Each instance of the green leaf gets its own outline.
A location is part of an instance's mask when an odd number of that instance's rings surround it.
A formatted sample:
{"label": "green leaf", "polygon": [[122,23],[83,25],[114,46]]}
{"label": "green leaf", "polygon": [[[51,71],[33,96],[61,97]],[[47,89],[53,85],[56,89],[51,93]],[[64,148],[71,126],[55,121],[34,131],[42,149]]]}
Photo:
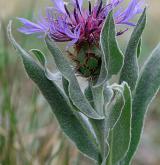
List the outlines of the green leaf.
{"label": "green leaf", "polygon": [[23,60],[24,66],[29,76],[35,83],[39,88],[50,105],[61,127],[66,134],[76,145],[80,151],[89,156],[89,157],[98,161],[99,157],[99,150],[97,144],[93,141],[91,137],[94,136],[93,131],[92,133],[91,129],[86,129],[88,128],[88,124],[84,119],[82,123],[80,120],[80,117],[82,121],[82,118],[80,114],[75,111],[73,111],[69,101],[65,96],[59,87],[52,81],[47,78],[45,72],[44,68],[43,68],[36,63],[30,55],[30,54],[23,49],[21,47],[14,39],[11,33],[11,21],[8,26],[8,35],[9,39],[13,46],[14,46],[21,56]]}
{"label": "green leaf", "polygon": [[113,97],[113,92],[112,88],[107,85],[104,87],[104,93],[103,91],[104,99],[104,106],[105,106],[110,102],[112,97]]}
{"label": "green leaf", "polygon": [[146,23],[146,9],[145,9],[138,22],[137,25],[134,30],[129,41],[125,54],[124,64],[121,72],[120,79],[120,83],[124,81],[127,82],[131,89],[132,90],[134,90],[139,74],[139,70],[137,58],[138,54],[137,54],[139,50],[137,52],[137,48],[139,44],[142,34],[143,31],[145,27]]}
{"label": "green leaf", "polygon": [[101,32],[100,39],[101,48],[103,53],[105,57],[105,61],[108,72],[108,78],[110,78],[113,74],[117,74],[120,70],[123,64],[123,54],[120,49],[119,50],[118,44],[116,40],[116,34],[115,25],[113,17],[113,13],[111,12],[110,12],[105,22]]}
{"label": "green leaf", "polygon": [[101,153],[101,159],[102,157],[101,163],[102,163],[104,158],[105,158],[108,153],[108,145],[105,140],[106,136],[106,130],[107,132],[105,125],[105,120],[106,119],[102,120],[89,119],[90,124],[91,122],[92,128],[93,128],[98,141],[99,146]]}
{"label": "green leaf", "polygon": [[[106,134],[105,119],[103,120],[98,120],[100,121],[94,120],[90,120],[91,123],[93,127],[95,132],[100,145],[101,152],[102,158],[106,158],[105,157],[108,152],[107,142],[106,144],[105,140]],[[95,109],[96,109],[98,113],[99,111],[99,114],[104,115],[105,115],[104,104],[104,85],[94,86],[90,84],[93,100]]]}
{"label": "green leaf", "polygon": [[74,71],[71,67],[69,63],[62,53],[58,48],[55,42],[52,40],[47,36],[46,39],[46,43],[48,47],[54,58],[56,64],[59,70],[67,81],[69,82],[69,94],[70,98],[75,106],[84,114],[90,118],[97,119],[103,119],[104,117],[105,116],[100,116],[92,107],[87,100],[83,94],[79,86],[78,82],[74,73]]}
{"label": "green leaf", "polygon": [[102,52],[102,57],[101,55],[102,59],[101,57],[102,61],[102,62],[99,76],[97,81],[95,85],[96,87],[97,85],[97,87],[102,85],[106,83],[107,79],[108,73],[106,66],[104,54]]}
{"label": "green leaf", "polygon": [[103,96],[104,86],[103,85],[97,86],[93,86],[91,85],[92,96],[93,98],[94,103],[94,107],[98,113],[99,114],[102,116],[104,116],[104,94]]}
{"label": "green leaf", "polygon": [[45,56],[40,50],[36,49],[31,49],[30,52],[34,54],[32,55],[35,55],[38,60],[43,67],[44,67],[45,73],[48,79],[50,80],[54,80],[54,78],[52,77],[54,77],[52,73],[48,70],[47,66],[47,62]]}
{"label": "green leaf", "polygon": [[31,49],[30,52],[32,52],[37,58],[43,67],[44,66],[46,65],[46,61],[45,56],[40,50],[36,49]]}
{"label": "green leaf", "polygon": [[65,93],[68,97],[69,99],[69,93],[68,88],[69,84],[67,80],[62,76],[62,80],[63,88],[65,92]]}
{"label": "green leaf", "polygon": [[[107,143],[105,141],[106,133],[105,120],[99,120],[89,119],[89,121],[91,124],[93,128],[98,141],[101,152],[102,159],[107,156],[108,150]],[[97,108],[99,108],[97,107],[102,108],[102,112],[104,108],[104,98],[102,98],[103,96],[103,89],[101,85],[95,88],[95,86],[91,86],[94,84],[90,83],[88,87],[86,88],[85,93],[86,96],[93,107]],[[99,104],[103,104],[102,105],[98,105],[98,100],[99,100]],[[100,100],[99,99],[102,99],[102,101]],[[104,160],[99,161],[101,162]],[[97,95],[96,93],[97,91]],[[94,96],[95,95],[97,96]]]}
{"label": "green leaf", "polygon": [[131,112],[132,107],[132,103],[131,92],[129,87],[125,82],[124,85],[124,92],[123,92],[125,103],[124,107],[123,107],[121,115],[119,119],[116,123],[114,127],[110,130],[108,138],[109,147],[110,149],[109,154],[107,160],[107,165],[117,165],[117,164],[126,154],[128,150],[130,142],[131,134],[131,120],[132,110]]}
{"label": "green leaf", "polygon": [[123,84],[121,85],[112,86],[112,89],[114,93],[109,103],[108,104],[107,108],[106,106],[105,115],[106,125],[107,131],[108,131],[114,127],[117,121],[118,121],[120,116],[122,112],[122,110],[125,104],[125,102],[123,94]]}
{"label": "green leaf", "polygon": [[132,116],[132,134],[130,147],[126,157],[121,164],[125,165],[129,165],[130,161],[132,158],[136,150],[139,143],[140,138],[143,127],[144,119],[146,112],[151,102],[159,89],[160,85],[160,43],[155,49],[152,54],[147,61],[144,66],[141,72],[140,77],[136,86],[135,92],[133,97]]}
{"label": "green leaf", "polygon": [[137,51],[137,57],[138,59],[141,53],[141,48],[142,42],[142,38],[141,38],[138,44]]}
{"label": "green leaf", "polygon": [[93,108],[94,106],[94,102],[91,88],[90,87],[89,85],[85,90],[84,93],[87,99],[90,103]]}
{"label": "green leaf", "polygon": [[[103,121],[105,120],[98,120],[91,119],[87,120],[88,122],[88,129],[92,129],[93,130],[94,128],[94,132],[96,136],[96,138],[98,141],[100,145],[99,147],[102,148],[103,145],[104,147],[104,141],[103,134],[101,134],[105,131],[102,131],[106,128],[103,127]],[[88,100],[93,108],[95,105],[94,106],[94,101],[92,92],[91,85],[90,85],[86,88],[85,93],[86,95]],[[68,88],[69,84],[67,80],[63,77],[62,79],[63,83],[63,87],[65,92],[68,97],[69,95]],[[70,100],[72,105],[75,109],[76,111],[76,107],[73,104],[71,100]],[[83,122],[82,117],[84,116],[79,116],[80,118],[79,120]],[[99,160],[101,163],[101,156]],[[101,155],[102,157],[102,152]],[[92,138],[93,140],[93,137]]]}

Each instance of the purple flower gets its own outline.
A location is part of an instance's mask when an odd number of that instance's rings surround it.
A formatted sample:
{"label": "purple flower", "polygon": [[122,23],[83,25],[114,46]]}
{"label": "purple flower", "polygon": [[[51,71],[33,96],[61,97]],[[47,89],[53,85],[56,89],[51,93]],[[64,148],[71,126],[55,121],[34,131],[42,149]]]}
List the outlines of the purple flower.
{"label": "purple flower", "polygon": [[[98,0],[93,6],[90,0],[88,0],[88,8],[86,9],[83,8],[83,0],[71,0],[67,3],[62,0],[51,0],[55,6],[46,8],[46,16],[44,17],[41,16],[36,23],[34,23],[26,19],[22,18],[17,18],[22,22],[24,26],[18,29],[19,31],[25,34],[31,34],[36,33],[40,35],[44,34],[48,34],[51,38],[58,42],[63,42],[70,41],[69,46],[76,44],[80,44],[86,42],[90,44],[99,42],[100,33],[105,19],[111,10],[116,9],[116,11],[114,14],[114,20],[117,25],[124,24],[128,26],[133,26],[136,24],[130,21],[136,14],[142,13],[143,9],[144,0],[131,0],[127,8],[123,9],[119,7],[123,0],[110,0],[109,3],[103,3],[102,0]],[[116,33],[119,35],[126,31],[127,28],[123,30]]]}

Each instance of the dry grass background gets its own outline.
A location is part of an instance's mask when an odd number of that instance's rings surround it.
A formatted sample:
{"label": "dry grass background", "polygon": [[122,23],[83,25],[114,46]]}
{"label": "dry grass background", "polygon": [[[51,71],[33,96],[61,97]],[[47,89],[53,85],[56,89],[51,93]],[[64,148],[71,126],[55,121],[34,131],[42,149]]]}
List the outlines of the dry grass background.
{"label": "dry grass background", "polygon": [[[9,19],[14,19],[14,33],[17,39],[26,49],[35,48],[41,48],[44,52],[48,52],[42,42],[34,37],[27,37],[16,32],[16,27],[19,25],[15,19],[16,16],[32,18],[39,8],[43,8],[49,4],[49,0],[30,0],[26,1],[22,0],[0,0],[0,22],[1,26],[0,31],[0,165],[77,165],[92,165],[92,162],[87,159],[77,151],[73,144],[65,137],[59,128],[50,108],[34,84],[30,81],[25,73],[21,62],[14,50],[10,46],[6,37],[5,30]],[[134,161],[133,165],[160,165],[160,93],[152,104],[148,113],[142,140]],[[140,64],[144,61],[154,47],[160,40],[160,0],[150,0],[148,3],[148,22],[143,39],[143,49]],[[128,38],[130,33],[126,33],[120,40],[123,41],[122,49]],[[51,64],[53,61],[49,60]]]}

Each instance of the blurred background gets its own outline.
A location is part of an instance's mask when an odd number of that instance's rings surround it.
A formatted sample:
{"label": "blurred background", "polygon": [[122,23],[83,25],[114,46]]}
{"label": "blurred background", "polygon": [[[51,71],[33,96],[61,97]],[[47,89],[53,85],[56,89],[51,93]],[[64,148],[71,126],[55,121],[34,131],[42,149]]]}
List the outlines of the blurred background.
{"label": "blurred background", "polygon": [[[8,42],[6,34],[6,27],[10,19],[13,19],[14,23],[13,28],[13,32],[16,39],[25,49],[29,50],[32,48],[38,48],[48,55],[47,57],[50,64],[54,63],[52,59],[48,54],[43,40],[38,39],[34,36],[26,36],[17,32],[16,30],[20,25],[15,18],[18,17],[23,17],[31,19],[34,19],[38,13],[39,9],[43,11],[50,2],[46,0],[0,0],[0,165],[92,165],[93,163],[78,152],[75,147],[65,136],[61,131],[52,113],[50,108],[39,91],[25,73],[21,60],[14,50]],[[145,126],[141,142],[135,158],[132,165],[160,165],[160,92],[150,106],[146,119]],[[160,0],[150,0],[148,3],[148,22],[145,31],[143,35],[142,54],[139,62],[141,66],[144,62],[152,50],[160,40]],[[125,44],[127,43],[131,30],[119,38],[123,51],[125,48]]]}

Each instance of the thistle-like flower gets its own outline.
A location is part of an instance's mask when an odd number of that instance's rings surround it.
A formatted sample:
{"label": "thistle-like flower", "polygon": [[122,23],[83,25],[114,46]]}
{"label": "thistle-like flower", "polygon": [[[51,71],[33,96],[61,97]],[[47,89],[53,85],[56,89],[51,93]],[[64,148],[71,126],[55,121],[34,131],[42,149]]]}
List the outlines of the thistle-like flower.
{"label": "thistle-like flower", "polygon": [[[131,0],[127,8],[122,10],[122,7],[119,7],[123,0],[111,0],[104,4],[102,0],[97,0],[95,4],[93,5],[90,0],[88,0],[88,8],[84,10],[83,4],[83,0],[71,0],[67,3],[62,0],[52,0],[55,6],[46,8],[46,16],[44,17],[40,16],[36,23],[34,23],[26,19],[22,18],[17,18],[25,25],[18,30],[25,34],[31,34],[35,33],[41,36],[44,34],[48,34],[51,38],[57,42],[65,42],[69,41],[68,46],[75,46],[76,53],[73,54],[69,53],[72,57],[78,64],[77,70],[85,76],[87,77],[91,75],[97,74],[99,67],[97,68],[101,62],[100,57],[93,52],[94,46],[98,47],[99,43],[101,30],[104,22],[110,11],[115,9],[114,15],[115,24],[118,25],[125,24],[126,28],[120,31],[117,31],[117,36],[123,34],[128,28],[128,26],[136,26],[131,20],[134,16],[142,12],[143,10],[143,0]],[[77,56],[80,51],[82,47],[86,49],[85,56],[81,62]]]}

